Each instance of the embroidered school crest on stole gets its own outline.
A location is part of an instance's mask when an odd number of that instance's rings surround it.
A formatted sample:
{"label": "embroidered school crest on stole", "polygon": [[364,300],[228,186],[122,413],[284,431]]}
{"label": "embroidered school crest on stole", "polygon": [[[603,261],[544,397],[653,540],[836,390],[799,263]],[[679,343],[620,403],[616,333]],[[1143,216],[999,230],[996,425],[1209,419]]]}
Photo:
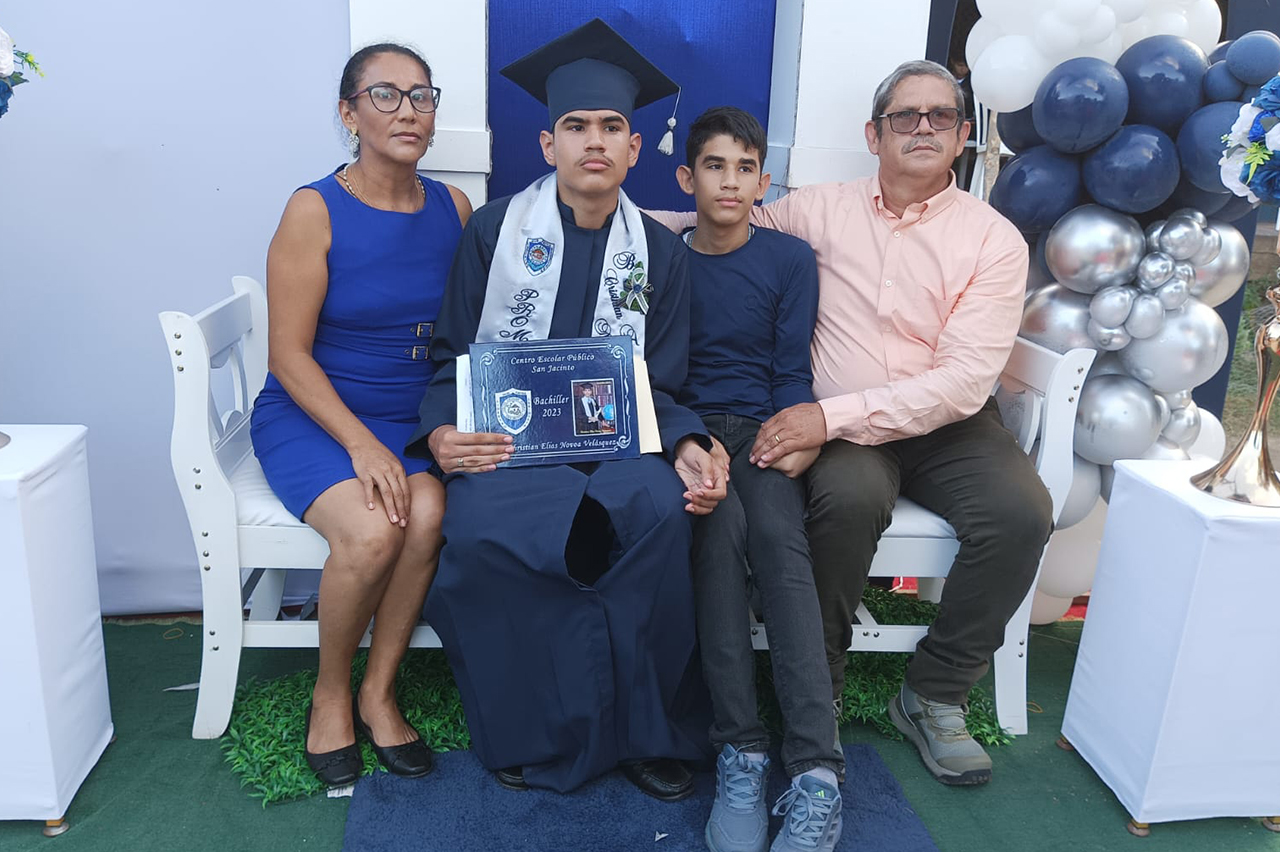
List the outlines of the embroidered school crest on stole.
{"label": "embroidered school crest on stole", "polygon": [[526,268],[532,275],[539,275],[549,267],[554,253],[554,244],[542,238],[535,237],[527,239],[523,254],[523,261]]}

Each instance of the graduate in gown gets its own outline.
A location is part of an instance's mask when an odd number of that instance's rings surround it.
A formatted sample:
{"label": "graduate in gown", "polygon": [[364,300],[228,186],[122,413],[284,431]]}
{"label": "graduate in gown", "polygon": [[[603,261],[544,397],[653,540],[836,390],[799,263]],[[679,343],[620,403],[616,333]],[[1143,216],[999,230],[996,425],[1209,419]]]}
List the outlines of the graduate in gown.
{"label": "graduate in gown", "polygon": [[[676,92],[676,86],[598,18],[513,63],[501,72],[548,105],[551,129],[540,134],[544,157],[555,170],[520,193],[477,209],[461,238],[430,348],[438,369],[421,405],[421,425],[406,451],[434,458],[446,482],[445,543],[427,608],[457,680],[477,755],[506,787],[537,786],[565,792],[619,765],[629,779],[648,794],[673,801],[692,792],[691,776],[680,761],[708,754],[706,700],[698,666],[689,562],[692,515],[708,513],[725,494],[724,472],[708,453],[711,446],[701,419],[672,399],[686,377],[689,336],[689,296],[685,248],[675,236],[639,211],[619,187],[640,153],[640,137],[629,124],[633,109]],[[493,469],[511,453],[507,436],[457,432],[455,360],[473,342],[575,338],[628,334],[647,363],[664,453],[617,461]]]}

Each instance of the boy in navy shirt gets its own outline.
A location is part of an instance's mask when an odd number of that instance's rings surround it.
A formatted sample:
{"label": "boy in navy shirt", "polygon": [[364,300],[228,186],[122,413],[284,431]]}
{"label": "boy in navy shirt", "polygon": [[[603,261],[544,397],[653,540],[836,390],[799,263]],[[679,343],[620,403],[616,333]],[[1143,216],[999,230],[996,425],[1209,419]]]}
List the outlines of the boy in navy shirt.
{"label": "boy in navy shirt", "polygon": [[[832,850],[840,837],[841,809],[838,780],[845,770],[830,698],[831,683],[804,524],[805,490],[799,478],[818,453],[792,453],[761,469],[747,458],[763,422],[788,406],[813,401],[809,348],[818,306],[817,268],[813,252],[803,240],[748,224],[752,205],[763,198],[770,181],[762,166],[766,143],[759,121],[740,109],[719,106],[704,113],[691,125],[686,148],[687,163],[676,171],[682,189],[696,198],[697,226],[683,235],[689,248],[691,341],[688,377],[678,401],[700,415],[716,443],[713,453],[729,471],[728,495],[711,514],[696,519],[693,550],[695,606],[703,666],[716,717],[709,736],[717,749],[717,794],[704,836],[712,852],[788,852],[795,849]],[[758,717],[749,618],[748,562],[752,581],[760,592],[784,734],[780,758],[793,783],[773,810],[784,815],[783,828],[769,847],[765,780],[769,769],[768,736]]]}

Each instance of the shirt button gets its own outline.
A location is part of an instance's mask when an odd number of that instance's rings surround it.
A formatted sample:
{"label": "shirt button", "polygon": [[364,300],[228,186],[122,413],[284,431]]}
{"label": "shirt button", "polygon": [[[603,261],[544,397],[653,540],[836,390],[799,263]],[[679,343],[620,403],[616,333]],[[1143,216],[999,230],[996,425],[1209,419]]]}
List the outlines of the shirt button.
{"label": "shirt button", "polygon": [[886,324],[886,325],[882,326],[882,331],[886,332],[890,332],[891,331],[891,327],[890,326]]}
{"label": "shirt button", "polygon": [[885,286],[888,287],[892,287],[893,285],[893,281],[891,280],[886,280],[885,282]]}
{"label": "shirt button", "polygon": [[893,234],[894,237],[897,238],[901,236],[901,232],[899,231],[894,231]]}

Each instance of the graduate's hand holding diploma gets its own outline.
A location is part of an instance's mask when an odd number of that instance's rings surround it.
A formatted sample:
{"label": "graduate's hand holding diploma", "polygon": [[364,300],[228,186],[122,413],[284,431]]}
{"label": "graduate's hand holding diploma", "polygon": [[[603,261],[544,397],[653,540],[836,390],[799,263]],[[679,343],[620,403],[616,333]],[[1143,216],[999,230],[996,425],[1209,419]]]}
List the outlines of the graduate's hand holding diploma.
{"label": "graduate's hand holding diploma", "polygon": [[674,468],[687,488],[683,496],[687,500],[686,511],[698,515],[708,515],[727,494],[727,470],[715,461],[711,453],[704,449],[695,438],[684,438],[677,447]]}
{"label": "graduate's hand holding diploma", "polygon": [[461,432],[453,425],[443,425],[434,430],[428,438],[428,446],[439,467],[447,474],[459,472],[478,473],[495,470],[498,463],[509,460],[513,449],[511,436],[497,433],[477,433]]}

